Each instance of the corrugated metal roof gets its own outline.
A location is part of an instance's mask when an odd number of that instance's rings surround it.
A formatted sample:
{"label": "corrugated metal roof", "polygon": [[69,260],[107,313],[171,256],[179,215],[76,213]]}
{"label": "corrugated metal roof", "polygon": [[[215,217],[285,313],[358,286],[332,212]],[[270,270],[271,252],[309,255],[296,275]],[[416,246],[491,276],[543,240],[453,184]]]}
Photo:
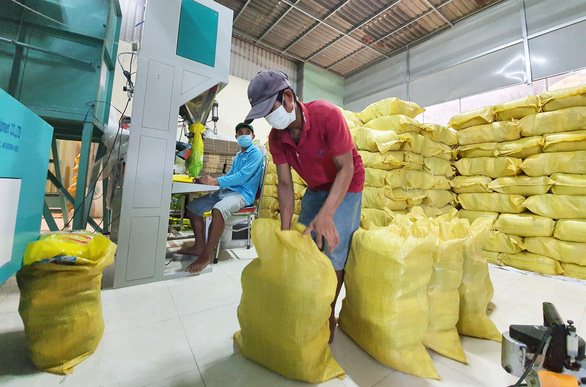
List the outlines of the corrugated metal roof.
{"label": "corrugated metal roof", "polygon": [[234,10],[235,23],[233,29],[234,35],[289,59],[311,63],[344,76],[386,56],[388,57],[441,29],[451,27],[455,23],[480,10],[497,3],[503,0],[297,0],[216,0],[220,3]]}

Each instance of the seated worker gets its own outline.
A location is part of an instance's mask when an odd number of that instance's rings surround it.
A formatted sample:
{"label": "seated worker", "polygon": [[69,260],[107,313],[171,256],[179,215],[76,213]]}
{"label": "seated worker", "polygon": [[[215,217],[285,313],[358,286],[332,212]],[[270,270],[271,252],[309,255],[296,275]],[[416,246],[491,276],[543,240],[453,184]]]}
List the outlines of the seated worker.
{"label": "seated worker", "polygon": [[[261,179],[263,154],[252,142],[255,137],[253,127],[248,124],[241,123],[236,126],[236,138],[242,150],[235,156],[231,169],[226,175],[218,178],[206,176],[196,179],[196,183],[221,186],[219,190],[190,202],[187,206],[187,213],[194,231],[195,239],[195,244],[191,247],[180,249],[178,253],[198,256],[197,260],[192,263],[187,267],[187,271],[192,273],[201,272],[212,260],[212,254],[224,230],[226,219],[233,213],[254,202]],[[207,244],[205,240],[205,226],[203,216],[208,211],[212,211],[212,221],[209,228]]]}

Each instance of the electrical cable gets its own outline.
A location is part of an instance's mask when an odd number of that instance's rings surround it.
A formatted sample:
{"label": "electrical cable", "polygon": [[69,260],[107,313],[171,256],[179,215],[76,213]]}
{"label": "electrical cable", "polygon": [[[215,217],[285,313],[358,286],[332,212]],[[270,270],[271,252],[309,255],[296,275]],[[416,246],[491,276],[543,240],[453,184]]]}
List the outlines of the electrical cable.
{"label": "electrical cable", "polygon": [[551,335],[548,331],[542,339],[538,348],[531,361],[520,378],[512,387],[519,387],[523,386],[522,381],[527,377],[529,373],[532,369],[538,357],[542,352],[546,355],[546,351],[549,345],[551,339]]}

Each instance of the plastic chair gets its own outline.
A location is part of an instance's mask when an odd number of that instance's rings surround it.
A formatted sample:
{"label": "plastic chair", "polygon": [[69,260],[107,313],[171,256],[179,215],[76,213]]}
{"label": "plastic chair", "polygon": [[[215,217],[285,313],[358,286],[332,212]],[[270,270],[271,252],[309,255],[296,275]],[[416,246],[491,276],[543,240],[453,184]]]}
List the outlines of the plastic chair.
{"label": "plastic chair", "polygon": [[[268,162],[268,156],[264,155],[263,160],[260,184],[256,194],[255,201],[254,203],[248,206],[244,207],[230,215],[235,216],[247,216],[247,249],[250,249],[252,245],[251,236],[252,221],[259,217],[260,207],[261,209],[262,194],[264,187]],[[215,257],[213,262],[215,265],[218,261],[218,258],[220,249],[221,241],[219,241],[216,248],[216,252]]]}

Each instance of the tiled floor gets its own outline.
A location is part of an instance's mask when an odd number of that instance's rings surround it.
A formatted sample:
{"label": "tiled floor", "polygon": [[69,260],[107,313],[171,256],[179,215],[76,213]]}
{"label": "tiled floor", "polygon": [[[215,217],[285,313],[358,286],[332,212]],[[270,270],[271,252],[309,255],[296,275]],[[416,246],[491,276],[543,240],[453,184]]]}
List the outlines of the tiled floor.
{"label": "tiled floor", "polygon": [[[211,272],[204,275],[122,289],[103,291],[103,308],[106,325],[105,334],[96,352],[66,377],[37,372],[28,360],[22,323],[17,312],[19,294],[14,277],[0,288],[0,386],[206,386],[286,386],[304,384],[286,379],[244,358],[231,338],[238,327],[236,312],[241,292],[240,273],[255,255],[252,250],[223,251],[223,260]],[[346,379],[329,381],[327,386],[508,386],[516,381],[500,367],[500,344],[493,342],[469,338],[461,338],[470,365],[464,365],[430,352],[442,381],[433,381],[417,378],[381,365],[362,350],[339,329],[331,348],[334,356],[347,374]],[[541,324],[541,302],[550,301],[556,305],[563,318],[575,320],[581,336],[586,337],[586,282],[566,282],[537,275],[527,275],[491,267],[491,276],[495,289],[495,310],[491,316],[501,331],[506,330],[509,324]]]}

